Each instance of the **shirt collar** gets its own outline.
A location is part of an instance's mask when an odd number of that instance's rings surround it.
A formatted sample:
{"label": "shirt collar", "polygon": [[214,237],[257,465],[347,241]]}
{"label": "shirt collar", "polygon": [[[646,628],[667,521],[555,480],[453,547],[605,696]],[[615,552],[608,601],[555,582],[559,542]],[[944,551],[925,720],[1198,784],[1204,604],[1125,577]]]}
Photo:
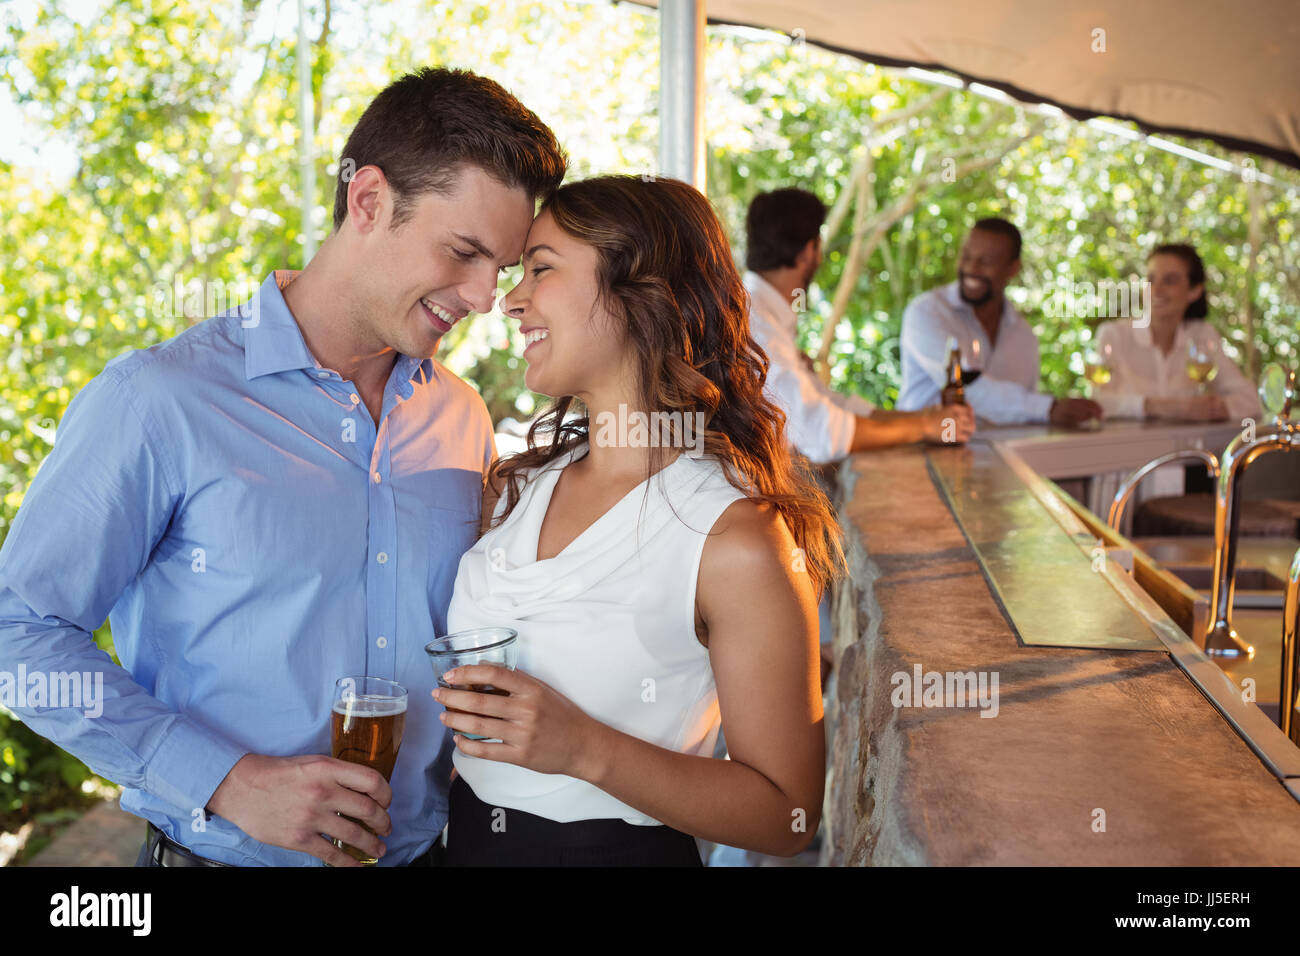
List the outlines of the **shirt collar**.
{"label": "shirt collar", "polygon": [[762,317],[777,324],[778,328],[790,336],[794,336],[797,329],[797,318],[792,306],[773,285],[757,273],[747,270],[743,276],[743,284],[750,294]]}
{"label": "shirt collar", "polygon": [[406,398],[410,398],[413,393],[415,384],[427,384],[434,380],[436,366],[431,356],[422,360],[403,354],[399,354],[392,376],[401,394]]}
{"label": "shirt collar", "polygon": [[317,368],[318,364],[308,349],[296,322],[284,301],[282,290],[298,273],[294,271],[278,270],[270,274],[262,284],[252,302],[240,307],[241,323],[245,329],[244,343],[246,379],[250,380],[265,375],[291,370]]}
{"label": "shirt collar", "polygon": [[[247,381],[268,374],[301,369],[318,370],[322,368],[308,348],[297,323],[284,300],[283,289],[300,273],[295,270],[277,270],[268,276],[251,302],[239,307],[239,314],[244,328],[245,370]],[[398,356],[393,376],[403,394],[410,398],[417,375],[420,383],[431,382],[435,375],[433,358],[418,359],[404,354]]]}
{"label": "shirt collar", "polygon": [[1196,338],[1195,321],[1182,320],[1176,326],[1171,348],[1167,355],[1159,350],[1155,343],[1150,323],[1144,326],[1134,326],[1134,338],[1137,345],[1152,350],[1161,361],[1181,361],[1187,354],[1190,339]]}

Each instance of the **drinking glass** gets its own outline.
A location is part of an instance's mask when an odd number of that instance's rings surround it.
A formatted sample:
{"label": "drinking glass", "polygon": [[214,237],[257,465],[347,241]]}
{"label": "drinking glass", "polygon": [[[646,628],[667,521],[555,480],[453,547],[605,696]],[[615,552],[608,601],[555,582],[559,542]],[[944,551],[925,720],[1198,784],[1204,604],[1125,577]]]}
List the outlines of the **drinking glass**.
{"label": "drinking glass", "polygon": [[1197,395],[1204,395],[1208,393],[1209,385],[1217,375],[1217,363],[1213,350],[1192,340],[1188,345],[1187,372],[1188,378],[1197,385]]}
{"label": "drinking glass", "polygon": [[[465,630],[439,637],[425,646],[438,683],[440,687],[506,696],[508,692],[488,684],[448,684],[444,678],[445,673],[458,667],[484,663],[496,664],[514,671],[517,651],[517,631],[504,627],[485,627]],[[469,739],[491,739],[481,735],[453,731]],[[449,712],[458,712],[448,707]]]}
{"label": "drinking glass", "polygon": [[1113,345],[1109,342],[1099,347],[1094,344],[1085,352],[1084,367],[1084,375],[1088,382],[1095,388],[1103,386],[1110,382],[1113,374]]}
{"label": "drinking glass", "polygon": [[961,348],[962,374],[962,384],[964,388],[971,385],[980,377],[983,367],[983,356],[979,339],[972,337],[969,341],[963,344]]}
{"label": "drinking glass", "polygon": [[[381,773],[386,781],[390,781],[403,737],[407,702],[407,691],[401,685],[389,680],[367,676],[348,676],[336,681],[331,723],[332,754],[334,758],[367,766]],[[364,865],[375,865],[378,859],[337,839],[332,839],[333,844]],[[344,816],[372,832],[366,823]]]}

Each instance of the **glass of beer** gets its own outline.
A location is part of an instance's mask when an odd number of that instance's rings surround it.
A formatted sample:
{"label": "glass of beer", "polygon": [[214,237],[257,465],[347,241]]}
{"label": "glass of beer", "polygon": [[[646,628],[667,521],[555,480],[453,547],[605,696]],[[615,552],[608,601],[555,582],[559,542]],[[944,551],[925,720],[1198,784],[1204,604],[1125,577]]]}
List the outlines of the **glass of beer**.
{"label": "glass of beer", "polygon": [[[436,639],[425,646],[440,687],[506,696],[508,692],[488,684],[448,684],[443,674],[460,666],[485,663],[500,665],[511,670],[515,669],[517,632],[511,628],[499,627],[485,627],[456,632]],[[453,731],[469,739],[490,739],[485,736]],[[448,707],[449,712],[458,712]]]}
{"label": "glass of beer", "polygon": [[[401,685],[389,680],[366,676],[343,677],[336,682],[331,725],[332,733],[332,754],[334,758],[367,766],[381,773],[386,781],[390,781],[403,737],[407,702],[407,691]],[[364,865],[375,865],[378,859],[335,838],[333,844]],[[366,823],[344,816],[372,832]]]}
{"label": "glass of beer", "polygon": [[1113,347],[1109,342],[1099,348],[1094,345],[1085,354],[1084,376],[1094,388],[1104,386],[1110,382],[1113,374]]}

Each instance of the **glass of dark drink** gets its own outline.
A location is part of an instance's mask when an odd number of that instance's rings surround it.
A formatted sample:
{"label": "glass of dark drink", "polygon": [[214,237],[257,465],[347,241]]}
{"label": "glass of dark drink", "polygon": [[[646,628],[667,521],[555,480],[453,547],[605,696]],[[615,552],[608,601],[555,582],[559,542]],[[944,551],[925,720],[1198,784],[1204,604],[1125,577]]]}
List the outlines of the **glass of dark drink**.
{"label": "glass of dark drink", "polygon": [[[389,680],[366,676],[343,677],[336,682],[331,724],[331,753],[334,758],[367,766],[381,773],[386,781],[390,781],[403,737],[407,703],[407,691],[401,685]],[[365,865],[376,865],[377,859],[364,851],[333,838],[334,845]],[[345,817],[369,830],[368,826],[360,821]]]}
{"label": "glass of dark drink", "polygon": [[[465,630],[439,637],[425,646],[439,686],[445,688],[508,696],[508,692],[488,684],[450,684],[444,680],[445,673],[458,667],[484,663],[500,665],[511,670],[515,670],[517,631],[504,627],[485,627]],[[480,735],[454,731],[469,739],[491,739]],[[449,707],[449,712],[457,712]]]}
{"label": "glass of dark drink", "polygon": [[962,360],[962,370],[961,379],[963,387],[972,385],[982,374],[983,366],[983,358],[980,341],[973,337],[961,346]]}

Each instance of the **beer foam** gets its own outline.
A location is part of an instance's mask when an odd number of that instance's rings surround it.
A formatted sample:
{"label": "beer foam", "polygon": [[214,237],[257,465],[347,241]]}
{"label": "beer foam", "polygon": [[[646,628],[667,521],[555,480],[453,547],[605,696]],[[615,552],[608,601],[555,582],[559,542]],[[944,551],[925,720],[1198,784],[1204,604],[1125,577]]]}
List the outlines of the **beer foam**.
{"label": "beer foam", "polygon": [[348,717],[378,717],[393,716],[404,713],[407,709],[405,700],[383,697],[376,697],[358,694],[354,698],[335,700],[332,712]]}

